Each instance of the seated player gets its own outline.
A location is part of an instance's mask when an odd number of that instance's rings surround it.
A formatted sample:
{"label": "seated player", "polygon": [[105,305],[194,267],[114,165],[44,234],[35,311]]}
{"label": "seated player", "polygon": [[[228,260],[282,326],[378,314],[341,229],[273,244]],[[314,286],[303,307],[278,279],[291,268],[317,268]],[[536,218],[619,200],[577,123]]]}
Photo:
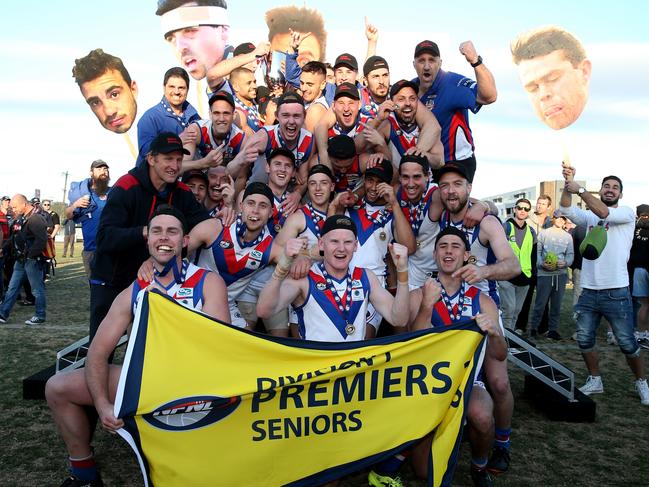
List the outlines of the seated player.
{"label": "seated player", "polygon": [[[154,288],[169,295],[181,305],[225,322],[230,322],[225,284],[217,274],[199,268],[183,259],[181,255],[189,240],[185,218],[179,210],[167,205],[161,205],[155,211],[148,225],[148,247],[155,270],[155,278],[151,281],[135,281],[117,296],[108,313],[100,325],[89,349],[85,368],[57,374],[47,382],[45,393],[57,427],[66,445],[70,462],[71,477],[62,484],[71,487],[89,486],[94,487],[104,485],[99,475],[90,443],[92,434],[91,425],[84,408],[94,405],[104,429],[112,433],[123,426],[123,420],[114,417],[113,406],[121,366],[108,364],[108,359],[123,334],[129,332],[136,306],[145,291]],[[191,288],[193,296],[189,298],[179,290]]]}

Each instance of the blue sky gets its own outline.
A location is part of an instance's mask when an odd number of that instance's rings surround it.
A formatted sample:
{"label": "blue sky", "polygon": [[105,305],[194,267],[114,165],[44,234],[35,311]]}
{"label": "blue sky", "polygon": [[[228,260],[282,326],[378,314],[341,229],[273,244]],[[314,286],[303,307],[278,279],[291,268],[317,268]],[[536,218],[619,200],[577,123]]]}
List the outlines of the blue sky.
{"label": "blue sky", "polygon": [[[378,53],[389,59],[392,81],[415,74],[410,66],[415,43],[427,37],[439,43],[445,68],[472,76],[472,70],[456,50],[461,41],[471,39],[496,78],[500,99],[471,118],[479,164],[473,193],[479,196],[531,186],[542,180],[560,178],[558,166],[564,146],[568,146],[579,176],[596,184],[605,174],[618,173],[625,181],[625,195],[627,204],[647,203],[649,138],[649,36],[645,25],[649,12],[646,2],[585,2],[545,1],[535,5],[528,2],[482,2],[474,1],[429,3],[426,7],[408,8],[406,2],[335,1],[307,3],[322,12],[329,32],[328,60],[347,50],[362,59],[366,50],[362,24],[365,14],[380,30]],[[138,104],[140,114],[160,99],[162,74],[177,62],[161,36],[154,1],[115,0],[108,2],[62,0],[58,2],[24,1],[4,8],[0,37],[2,122],[0,126],[10,153],[0,172],[0,194],[31,193],[39,187],[43,196],[61,198],[64,171],[69,171],[72,180],[85,178],[91,160],[102,157],[111,164],[113,181],[133,165],[124,137],[103,130],[84,102],[70,74],[74,59],[97,47],[122,58],[140,88]],[[559,133],[551,131],[535,118],[509,55],[509,42],[523,31],[545,24],[558,24],[580,37],[594,65],[589,101],[583,116],[574,126]],[[267,32],[263,18],[266,10],[286,3],[265,1],[247,2],[229,1],[232,43],[263,40]],[[197,102],[195,82],[191,88],[190,101]],[[130,136],[136,142],[135,125]]]}

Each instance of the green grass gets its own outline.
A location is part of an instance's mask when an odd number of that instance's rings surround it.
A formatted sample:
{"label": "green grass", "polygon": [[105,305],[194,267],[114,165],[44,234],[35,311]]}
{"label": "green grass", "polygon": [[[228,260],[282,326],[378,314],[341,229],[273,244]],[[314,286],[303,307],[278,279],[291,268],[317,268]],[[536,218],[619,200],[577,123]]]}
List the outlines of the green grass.
{"label": "green grass", "polygon": [[[603,325],[600,334],[601,365],[606,393],[593,397],[597,404],[597,418],[594,424],[553,422],[522,397],[524,374],[510,365],[510,378],[516,403],[513,424],[511,471],[495,480],[497,486],[649,486],[649,407],[641,406],[633,386],[632,376],[618,348],[605,345]],[[58,485],[66,475],[66,455],[63,443],[57,435],[46,404],[42,401],[26,401],[22,399],[22,379],[53,363],[56,351],[87,333],[89,292],[80,258],[60,260],[55,279],[47,283],[48,301],[47,324],[31,328],[22,323],[33,314],[33,308],[15,307],[8,323],[0,326],[0,403],[5,419],[0,435],[0,485]],[[124,441],[98,429],[94,444],[105,482],[109,486],[143,486],[136,459]],[[576,372],[577,387],[583,383],[587,375],[575,343],[568,339],[556,343],[539,338],[540,348]],[[458,486],[470,486],[468,444],[464,442],[454,482]],[[574,330],[571,318],[571,289],[565,295],[559,332],[568,338]],[[345,478],[341,486],[366,486],[366,471]],[[407,466],[402,473],[408,485],[424,485],[413,478]]]}

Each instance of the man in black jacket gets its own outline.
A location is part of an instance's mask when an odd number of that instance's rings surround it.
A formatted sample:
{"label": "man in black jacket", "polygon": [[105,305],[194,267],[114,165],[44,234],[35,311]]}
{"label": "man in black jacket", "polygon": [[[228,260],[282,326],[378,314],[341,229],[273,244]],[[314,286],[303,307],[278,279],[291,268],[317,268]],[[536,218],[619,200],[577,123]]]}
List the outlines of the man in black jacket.
{"label": "man in black jacket", "polygon": [[24,323],[30,325],[41,324],[45,322],[46,314],[46,294],[43,279],[43,252],[47,243],[48,234],[46,220],[27,199],[23,194],[17,194],[12,198],[10,203],[14,214],[14,222],[12,226],[12,243],[15,259],[13,272],[5,298],[0,306],[0,323],[5,323],[14,305],[19,293],[22,281],[27,277],[35,298],[35,315]]}
{"label": "man in black jacket", "polygon": [[158,205],[169,204],[179,209],[187,219],[190,229],[202,221],[209,219],[208,213],[196,200],[191,191],[185,184],[177,181],[181,168],[183,154],[189,154],[183,147],[181,139],[175,133],[161,133],[152,142],[146,158],[147,164],[133,169],[119,179],[109,193],[107,202],[102,214],[97,234],[97,246],[91,274],[90,321],[90,336],[91,340],[116,296],[135,279],[140,266],[148,257],[146,241],[148,221]]}

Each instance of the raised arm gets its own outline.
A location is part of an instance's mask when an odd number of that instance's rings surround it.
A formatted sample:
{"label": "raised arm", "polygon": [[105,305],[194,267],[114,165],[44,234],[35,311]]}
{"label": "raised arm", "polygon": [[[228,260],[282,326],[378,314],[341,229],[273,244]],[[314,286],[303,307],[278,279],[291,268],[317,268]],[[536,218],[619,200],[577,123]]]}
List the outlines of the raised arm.
{"label": "raised arm", "polygon": [[[261,318],[267,318],[276,314],[280,311],[287,308],[289,304],[293,303],[300,295],[304,295],[303,288],[307,285],[305,280],[296,281],[287,277],[294,259],[305,247],[305,241],[302,239],[290,239],[286,243],[270,280],[266,283],[259,296],[256,309],[257,315]],[[278,246],[274,246],[273,250],[281,248]]]}
{"label": "raised arm", "polygon": [[408,274],[408,250],[405,246],[395,243],[388,246],[394,263],[397,270],[397,290],[394,298],[381,284],[375,274],[371,271],[367,269],[367,273],[371,288],[370,295],[370,302],[383,317],[395,327],[404,327],[408,324],[409,318],[409,297]]}
{"label": "raised arm", "polygon": [[228,76],[233,70],[243,66],[254,61],[259,57],[262,57],[268,54],[270,50],[270,42],[260,42],[253,52],[236,56],[229,59],[224,59],[209,69],[206,76],[208,85],[211,88],[219,85],[224,77]]}
{"label": "raised arm", "polygon": [[474,45],[471,41],[464,41],[459,48],[460,52],[465,58],[474,68],[477,85],[477,93],[476,100],[479,105],[487,105],[495,102],[497,98],[497,91],[494,77],[490,70],[485,65],[482,60],[478,55]]}
{"label": "raised arm", "polygon": [[376,48],[378,40],[379,34],[378,28],[369,22],[366,15],[364,19],[365,23],[365,35],[367,39],[367,49],[365,61],[371,57],[376,55]]}
{"label": "raised arm", "polygon": [[418,289],[411,292],[412,308],[417,310],[416,314],[410,326],[410,331],[426,329],[431,328],[431,318],[434,305],[441,299],[441,286],[439,282],[431,278],[428,278],[421,289]]}
{"label": "raised arm", "polygon": [[409,254],[413,254],[417,249],[415,237],[411,226],[400,207],[394,192],[394,187],[386,183],[381,183],[378,187],[379,194],[385,198],[387,204],[391,206],[394,220],[393,222],[394,226],[395,241],[407,248]]}

